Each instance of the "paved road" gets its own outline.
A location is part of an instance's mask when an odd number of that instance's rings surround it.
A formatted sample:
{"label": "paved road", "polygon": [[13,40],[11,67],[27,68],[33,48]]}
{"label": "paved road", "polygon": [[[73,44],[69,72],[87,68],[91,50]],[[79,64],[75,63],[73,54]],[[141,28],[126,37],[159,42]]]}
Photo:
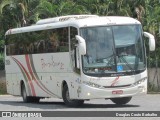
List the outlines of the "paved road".
{"label": "paved road", "polygon": [[160,111],[160,94],[154,94],[152,95],[136,96],[132,98],[132,100],[126,105],[119,105],[119,106],[114,104],[109,100],[102,99],[98,99],[87,101],[84,104],[84,105],[78,108],[70,108],[66,107],[61,99],[53,98],[49,98],[40,100],[40,103],[23,103],[22,98],[20,97],[16,97],[8,95],[0,96],[0,111],[5,110],[5,111],[10,110],[15,111],[13,110],[28,111],[68,111],[72,111],[70,110],[77,111],[144,111],[148,110],[153,111]]}
{"label": "paved road", "polygon": [[[129,104],[125,105],[117,105],[113,104],[110,100],[99,99],[88,101],[86,101],[84,105],[78,108],[69,108],[65,106],[62,100],[54,98],[44,99],[39,102],[41,103],[23,103],[21,97],[16,97],[8,95],[0,96],[0,111],[160,111],[160,94],[152,94],[154,95],[138,96],[133,97]],[[88,119],[90,119],[89,117]],[[156,117],[155,119],[157,119]]]}

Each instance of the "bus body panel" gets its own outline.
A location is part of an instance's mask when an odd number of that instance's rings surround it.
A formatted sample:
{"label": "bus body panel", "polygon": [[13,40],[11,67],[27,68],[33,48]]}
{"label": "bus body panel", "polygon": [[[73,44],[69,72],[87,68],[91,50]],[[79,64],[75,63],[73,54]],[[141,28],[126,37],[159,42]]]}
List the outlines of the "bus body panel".
{"label": "bus body panel", "polygon": [[[119,77],[91,77],[84,75],[82,77],[82,81],[80,86],[79,84],[81,91],[79,94],[79,98],[76,99],[88,99],[105,98],[123,97],[138,95],[136,94],[146,94],[147,92],[147,72],[146,70],[142,73],[137,75],[127,76],[122,76],[118,78]],[[91,86],[85,83],[87,82],[85,81],[96,84],[102,86],[98,88],[94,87],[96,86]],[[138,84],[134,84],[136,83],[142,79],[144,79],[144,81]],[[119,90],[120,92],[119,94],[118,92]],[[117,93],[113,93],[116,92],[117,91]]]}
{"label": "bus body panel", "polygon": [[[95,76],[95,77],[85,74],[83,68],[83,62],[82,57],[78,52],[78,56],[79,71],[81,72],[74,71],[73,63],[72,58],[71,42],[70,33],[69,32],[67,38],[68,42],[69,52],[59,52],[34,54],[14,55],[6,56],[5,59],[6,64],[5,67],[6,71],[7,89],[7,93],[14,95],[21,95],[21,82],[23,81],[25,85],[28,96],[47,97],[55,97],[62,98],[63,84],[66,81],[69,91],[69,95],[70,99],[85,99],[83,100],[90,99],[105,98],[128,97],[147,92],[147,72],[146,65],[144,71],[138,74],[126,75],[118,75],[118,71],[116,76],[100,77],[100,75]],[[95,17],[77,20],[70,20],[62,22],[52,23],[25,27],[8,30],[6,33],[6,35],[37,31],[44,30],[44,31],[49,29],[51,30],[56,28],[71,27],[76,27],[80,36],[80,28],[91,27],[102,26],[129,25],[133,24],[140,25],[140,22],[134,19],[126,17]]]}
{"label": "bus body panel", "polygon": [[7,88],[7,92],[14,95],[20,95],[20,90],[21,86],[20,85],[20,81],[23,80],[26,86],[28,92],[27,92],[29,96],[49,97],[60,96],[60,92],[58,96],[58,92],[57,88],[61,88],[60,83],[62,83],[62,81],[67,81],[69,84],[69,79],[68,79],[72,71],[70,64],[67,64],[70,62],[69,53],[65,52],[67,53],[62,53],[58,54],[56,53],[40,54],[28,55],[10,56],[6,57],[6,60],[10,61],[10,65],[6,65],[6,70]]}

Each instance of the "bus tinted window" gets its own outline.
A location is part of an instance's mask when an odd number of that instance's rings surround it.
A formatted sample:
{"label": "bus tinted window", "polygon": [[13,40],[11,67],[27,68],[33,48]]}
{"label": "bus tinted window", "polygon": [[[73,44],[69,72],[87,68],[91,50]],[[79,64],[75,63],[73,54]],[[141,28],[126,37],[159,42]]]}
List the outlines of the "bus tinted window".
{"label": "bus tinted window", "polygon": [[7,48],[6,50],[7,55],[14,55],[31,54],[45,53],[58,52],[67,52],[69,51],[68,36],[68,28],[56,28],[58,29],[48,30],[39,31],[23,33],[15,34],[8,35],[6,38],[7,38],[6,44]]}

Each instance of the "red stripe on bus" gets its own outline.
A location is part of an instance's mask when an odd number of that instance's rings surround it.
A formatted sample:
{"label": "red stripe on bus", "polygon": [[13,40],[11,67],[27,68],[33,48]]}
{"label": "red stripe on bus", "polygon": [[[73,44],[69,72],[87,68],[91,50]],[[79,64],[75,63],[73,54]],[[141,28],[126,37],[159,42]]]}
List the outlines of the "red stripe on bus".
{"label": "red stripe on bus", "polygon": [[30,87],[31,87],[32,95],[35,96],[36,96],[35,90],[30,77],[27,71],[23,65],[15,58],[14,58],[22,68],[26,75],[28,79]]}
{"label": "red stripe on bus", "polygon": [[112,82],[111,86],[114,86],[117,82],[119,80],[119,76]]}
{"label": "red stripe on bus", "polygon": [[27,66],[30,73],[33,79],[36,83],[42,90],[48,94],[49,94],[38,82],[35,76],[32,68],[34,67],[31,65],[29,55],[25,55]]}

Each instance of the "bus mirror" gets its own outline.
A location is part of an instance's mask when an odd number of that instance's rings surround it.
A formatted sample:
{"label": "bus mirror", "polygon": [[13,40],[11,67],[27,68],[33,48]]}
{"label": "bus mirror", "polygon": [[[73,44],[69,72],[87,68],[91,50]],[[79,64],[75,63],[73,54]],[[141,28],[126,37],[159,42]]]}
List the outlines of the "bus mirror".
{"label": "bus mirror", "polygon": [[81,55],[85,55],[86,53],[86,44],[84,39],[80,36],[76,35],[76,39],[78,40],[79,51]]}
{"label": "bus mirror", "polygon": [[149,38],[149,49],[150,51],[154,51],[155,49],[155,39],[153,35],[147,32],[144,32],[144,36],[148,38]]}

